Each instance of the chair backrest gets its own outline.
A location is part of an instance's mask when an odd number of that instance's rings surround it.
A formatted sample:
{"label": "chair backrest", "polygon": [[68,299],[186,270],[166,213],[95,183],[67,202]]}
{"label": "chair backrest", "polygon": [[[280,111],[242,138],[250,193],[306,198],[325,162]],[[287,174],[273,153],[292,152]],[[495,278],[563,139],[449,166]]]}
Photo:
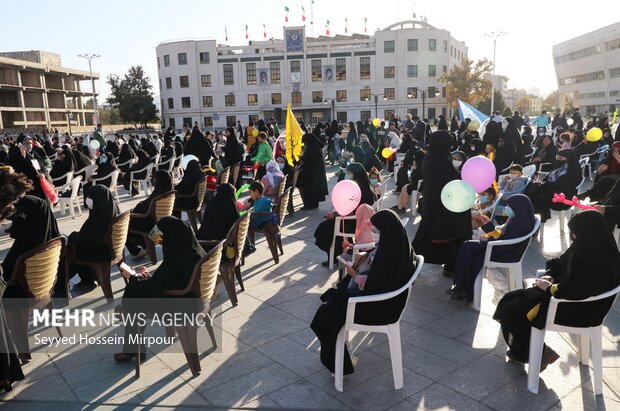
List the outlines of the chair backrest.
{"label": "chair backrest", "polygon": [[156,222],[164,217],[172,215],[172,213],[176,196],[176,192],[175,190],[164,193],[152,200],[150,207],[149,212],[154,218]]}
{"label": "chair backrest", "polygon": [[250,211],[244,215],[239,217],[230,231],[226,243],[227,245],[231,245],[235,247],[235,257],[233,262],[235,266],[239,265],[241,261],[243,250],[249,229],[250,217]]}
{"label": "chair backrest", "polygon": [[26,293],[27,297],[38,299],[49,298],[55,283],[63,249],[64,249],[65,240],[63,237],[50,240],[38,246],[19,257],[15,265],[9,284],[17,284],[22,286]]}
{"label": "chair backrest", "polygon": [[290,195],[291,187],[287,188],[283,194],[279,197],[277,206],[278,208],[277,213],[278,211],[278,224],[281,228],[282,227],[284,218],[286,215]]}
{"label": "chair backrest", "polygon": [[555,322],[555,316],[559,304],[577,304],[595,301],[598,301],[613,297],[613,300],[609,306],[609,309],[603,318],[601,324],[603,323],[620,292],[620,285],[615,288],[599,295],[580,300],[570,300],[558,299],[551,297],[547,313],[545,328],[552,328],[567,327],[565,326],[558,326]]}
{"label": "chair backrest", "polygon": [[55,186],[56,185],[62,186],[57,188],[57,190],[62,188],[63,189],[69,186],[70,185],[73,178],[74,172],[70,171],[65,174],[54,179],[52,179],[52,180]]}
{"label": "chair backrest", "polygon": [[118,178],[120,174],[120,169],[115,169],[110,175],[111,180],[109,188],[111,191],[115,190],[118,182]]}
{"label": "chair backrest", "polygon": [[231,168],[230,167],[226,167],[218,176],[218,181],[217,179],[218,184],[223,184],[228,182],[231,170]]}
{"label": "chair backrest", "polygon": [[[492,251],[494,247],[510,245],[515,245],[525,241],[527,241],[527,244],[522,253],[518,261],[514,263],[520,263],[523,259],[526,253],[532,238],[537,231],[540,229],[541,219],[540,215],[536,214],[535,217],[535,223],[533,228],[530,233],[525,236],[519,238],[507,240],[502,240],[492,241],[488,242],[486,251],[485,256],[484,266],[488,266],[491,261]],[[497,264],[503,264],[502,262]]]}
{"label": "chair backrest", "polygon": [[146,172],[146,174],[144,180],[148,180],[150,177],[150,172],[152,169],[154,165],[151,163],[140,169],[136,170],[130,172],[132,180],[136,181],[141,180],[134,177],[134,175],[139,173]]}
{"label": "chair backrest", "polygon": [[283,178],[278,184],[276,188],[276,194],[275,198],[278,199],[282,196],[285,190],[286,184],[286,178]]}
{"label": "chair backrest", "polygon": [[197,201],[197,210],[200,210],[203,202],[207,187],[207,177],[204,177],[203,179],[199,181],[195,188],[194,193],[196,197]]}
{"label": "chair backrest", "polygon": [[232,167],[233,185],[236,184],[239,175],[241,164],[241,162],[239,162]]}
{"label": "chair backrest", "polygon": [[71,185],[71,194],[70,198],[71,200],[75,200],[78,196],[79,192],[80,184],[82,180],[82,176],[81,175],[74,178],[73,179]]}
{"label": "chair backrest", "polygon": [[127,210],[116,217],[113,221],[109,231],[110,233],[110,242],[113,252],[113,258],[110,264],[116,264],[122,260],[125,254],[123,253],[127,238],[129,228],[130,216],[130,210]]}

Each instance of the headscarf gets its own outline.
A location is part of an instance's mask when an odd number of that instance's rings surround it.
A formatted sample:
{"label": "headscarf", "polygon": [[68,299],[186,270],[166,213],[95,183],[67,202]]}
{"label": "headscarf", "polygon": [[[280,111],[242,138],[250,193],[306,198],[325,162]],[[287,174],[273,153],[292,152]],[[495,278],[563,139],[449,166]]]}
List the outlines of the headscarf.
{"label": "headscarf", "polygon": [[484,135],[482,139],[485,145],[490,144],[494,145],[496,147],[498,143],[500,138],[503,136],[503,132],[501,124],[494,121],[489,121],[486,126]]}
{"label": "headscarf", "polygon": [[571,251],[574,256],[593,255],[601,254],[609,256],[616,260],[616,264],[620,264],[620,253],[612,233],[609,229],[605,218],[603,214],[594,210],[584,210],[574,215],[568,223],[569,230],[577,236],[567,251]]}
{"label": "headscarf", "polygon": [[581,178],[581,169],[573,150],[569,149],[566,149],[558,151],[557,156],[561,156],[566,158],[566,161],[556,161],[556,168],[550,174],[546,176],[545,181],[554,182],[559,178],[565,175],[568,175],[568,186],[574,188],[577,186]]}
{"label": "headscarf", "polygon": [[154,175],[154,187],[153,192],[158,194],[156,196],[163,194],[172,190],[172,179],[170,174],[165,170],[157,170]]}
{"label": "headscarf", "polygon": [[200,228],[196,234],[196,237],[201,240],[221,240],[226,238],[228,233],[235,223],[239,216],[239,212],[235,194],[235,188],[231,184],[225,183],[218,186],[214,197],[207,205],[203,217],[202,223]]}
{"label": "headscarf", "polygon": [[93,248],[99,246],[103,241],[105,236],[115,217],[120,213],[118,204],[110,191],[106,186],[100,185],[94,185],[89,188],[85,194],[86,198],[91,198],[93,201],[93,207],[89,212],[89,216],[83,224],[77,236],[76,242],[81,246]]}
{"label": "headscarf", "polygon": [[228,166],[233,166],[238,163],[242,161],[243,148],[240,143],[237,137],[236,131],[232,127],[227,129],[230,135],[227,138],[226,143],[223,149],[224,155]]}
{"label": "headscarf", "polygon": [[[468,149],[467,153],[468,157],[473,157],[479,155],[486,155],[485,150],[486,146],[485,144],[481,139],[477,138],[474,138],[470,140],[470,147]],[[474,146],[474,150],[472,152],[471,147],[472,146]]]}
{"label": "headscarf", "polygon": [[[608,156],[609,159],[608,164],[608,170],[607,174],[617,174],[620,170],[620,166],[613,156],[614,150],[615,149],[620,150],[620,141],[618,141],[613,144],[610,148],[610,150]],[[617,128],[620,129],[620,126]]]}
{"label": "headscarf", "polygon": [[355,214],[356,218],[355,239],[356,243],[372,243],[372,231],[369,222],[370,219],[375,213],[374,209],[369,205],[367,204],[360,204],[357,209]]}
{"label": "headscarf", "polygon": [[285,177],[284,173],[279,169],[277,162],[271,159],[266,165],[266,175],[268,179],[271,186],[275,188]]}
{"label": "headscarf", "polygon": [[362,164],[354,162],[348,165],[346,170],[352,174],[353,174],[353,180],[357,183],[360,188],[361,192],[361,197],[360,204],[367,204],[372,206],[376,200],[376,195],[372,187],[369,179],[368,174]]}

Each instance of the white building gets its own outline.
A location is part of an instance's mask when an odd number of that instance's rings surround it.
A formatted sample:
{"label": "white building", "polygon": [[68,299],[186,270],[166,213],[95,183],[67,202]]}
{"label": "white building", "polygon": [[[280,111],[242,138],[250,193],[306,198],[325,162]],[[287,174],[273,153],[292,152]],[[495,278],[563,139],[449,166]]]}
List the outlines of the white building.
{"label": "white building", "polygon": [[284,27],[284,40],[250,41],[248,45],[236,47],[216,44],[216,40],[190,40],[163,42],[156,47],[163,124],[177,128],[197,121],[203,126],[220,128],[234,125],[238,119],[246,126],[250,120],[274,117],[281,123],[285,120],[286,105],[290,101],[296,115],[309,124],[336,118],[341,122],[352,121],[375,117],[386,118],[393,112],[403,118],[407,112],[430,118],[450,113],[445,96],[445,85],[439,81],[440,77],[467,55],[467,47],[452,37],[449,32],[420,21],[402,21],[377,32],[372,36],[358,34],[330,37],[305,37],[304,27]]}
{"label": "white building", "polygon": [[596,113],[608,110],[610,105],[620,106],[620,22],[614,24],[558,44],[553,47],[553,55],[559,91],[559,106],[564,107],[567,97],[572,99],[573,107],[580,107],[582,113]]}

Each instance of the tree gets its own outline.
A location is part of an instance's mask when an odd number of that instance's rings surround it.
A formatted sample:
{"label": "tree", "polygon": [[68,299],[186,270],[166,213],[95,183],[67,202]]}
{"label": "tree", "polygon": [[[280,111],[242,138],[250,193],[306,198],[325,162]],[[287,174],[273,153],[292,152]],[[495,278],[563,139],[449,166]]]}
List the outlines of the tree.
{"label": "tree", "polygon": [[521,96],[515,103],[515,110],[519,111],[521,113],[528,113],[530,108],[530,97],[528,96]]}
{"label": "tree", "polygon": [[542,109],[547,111],[550,112],[554,112],[559,109],[563,107],[563,103],[558,106],[559,94],[557,90],[551,93],[543,100]]}
{"label": "tree", "polygon": [[140,65],[131,67],[122,79],[117,75],[109,75],[107,81],[111,88],[111,93],[107,100],[112,107],[118,110],[121,119],[125,122],[129,123],[146,125],[146,123],[153,121],[157,121],[157,111],[154,101],[149,77],[145,75],[142,67]]}
{"label": "tree", "polygon": [[440,78],[440,81],[447,83],[446,90],[447,101],[455,110],[458,106],[458,99],[473,105],[477,104],[490,96],[491,85],[491,81],[484,78],[484,74],[489,73],[492,68],[492,63],[485,58],[476,62],[467,58],[464,58],[447,73]]}
{"label": "tree", "polygon": [[122,121],[120,117],[119,110],[116,108],[105,109],[99,108],[98,110],[100,122],[102,124],[115,125],[122,124]]}
{"label": "tree", "polygon": [[503,117],[511,117],[512,115],[512,111],[510,107],[506,106],[503,111],[502,114]]}
{"label": "tree", "polygon": [[[502,95],[500,91],[495,91],[494,96],[495,96],[494,101],[494,111],[498,111],[502,112],[506,108],[506,104]],[[484,113],[490,113],[491,109],[491,99],[490,97],[478,103],[476,107],[478,110]]]}

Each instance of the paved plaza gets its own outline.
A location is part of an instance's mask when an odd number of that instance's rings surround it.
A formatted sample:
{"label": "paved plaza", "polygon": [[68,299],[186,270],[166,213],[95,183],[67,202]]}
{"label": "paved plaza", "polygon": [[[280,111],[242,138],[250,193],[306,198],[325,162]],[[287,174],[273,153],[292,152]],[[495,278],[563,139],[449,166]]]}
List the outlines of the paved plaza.
{"label": "paved plaza", "polygon": [[[461,301],[454,301],[445,293],[451,283],[439,266],[426,265],[415,284],[409,305],[401,323],[404,375],[404,389],[394,390],[387,339],[382,335],[355,334],[351,341],[352,352],[359,359],[354,374],[345,377],[343,394],[335,390],[333,376],[320,364],[318,343],[309,325],[320,302],[319,296],[336,281],[338,275],[321,266],[326,257],[314,244],[313,231],[332,204],[328,200],[316,211],[298,211],[286,218],[283,230],[284,255],[275,266],[263,237],[258,237],[257,252],[250,256],[242,269],[245,291],[239,293],[239,305],[232,307],[222,286],[216,304],[221,316],[216,322],[222,326],[220,349],[201,355],[202,374],[193,378],[182,353],[150,352],[142,366],[141,379],[134,379],[134,363],[116,364],[110,354],[87,348],[72,353],[50,353],[33,351],[33,360],[23,367],[27,379],[14,384],[14,390],[0,397],[1,409],[132,409],[143,407],[222,409],[262,409],[477,410],[620,410],[620,302],[616,302],[605,323],[603,341],[604,395],[594,397],[591,368],[579,364],[575,340],[566,335],[549,333],[546,341],[562,357],[541,374],[540,395],[532,395],[526,388],[526,367],[505,361],[506,348],[497,322],[492,320],[495,304],[507,290],[506,279],[497,271],[489,271],[484,285],[482,311],[478,313]],[[523,275],[530,276],[544,266],[544,259],[559,255],[568,245],[568,231],[560,235],[557,214],[544,229],[544,240],[534,238],[525,258]],[[61,232],[66,235],[79,228],[86,217],[60,217],[56,208]],[[112,276],[116,302],[120,301],[124,284],[116,269]],[[127,210],[144,198],[131,199],[121,190],[121,211]],[[101,288],[88,292],[92,305],[105,304]],[[3,229],[0,244],[3,257],[12,243]],[[383,207],[395,205],[397,195],[390,194]],[[328,169],[329,185],[335,184],[334,166]],[[416,229],[410,220],[407,230],[411,240]],[[298,210],[302,202],[296,192],[295,203]],[[140,263],[129,256],[127,263],[134,265]]]}

